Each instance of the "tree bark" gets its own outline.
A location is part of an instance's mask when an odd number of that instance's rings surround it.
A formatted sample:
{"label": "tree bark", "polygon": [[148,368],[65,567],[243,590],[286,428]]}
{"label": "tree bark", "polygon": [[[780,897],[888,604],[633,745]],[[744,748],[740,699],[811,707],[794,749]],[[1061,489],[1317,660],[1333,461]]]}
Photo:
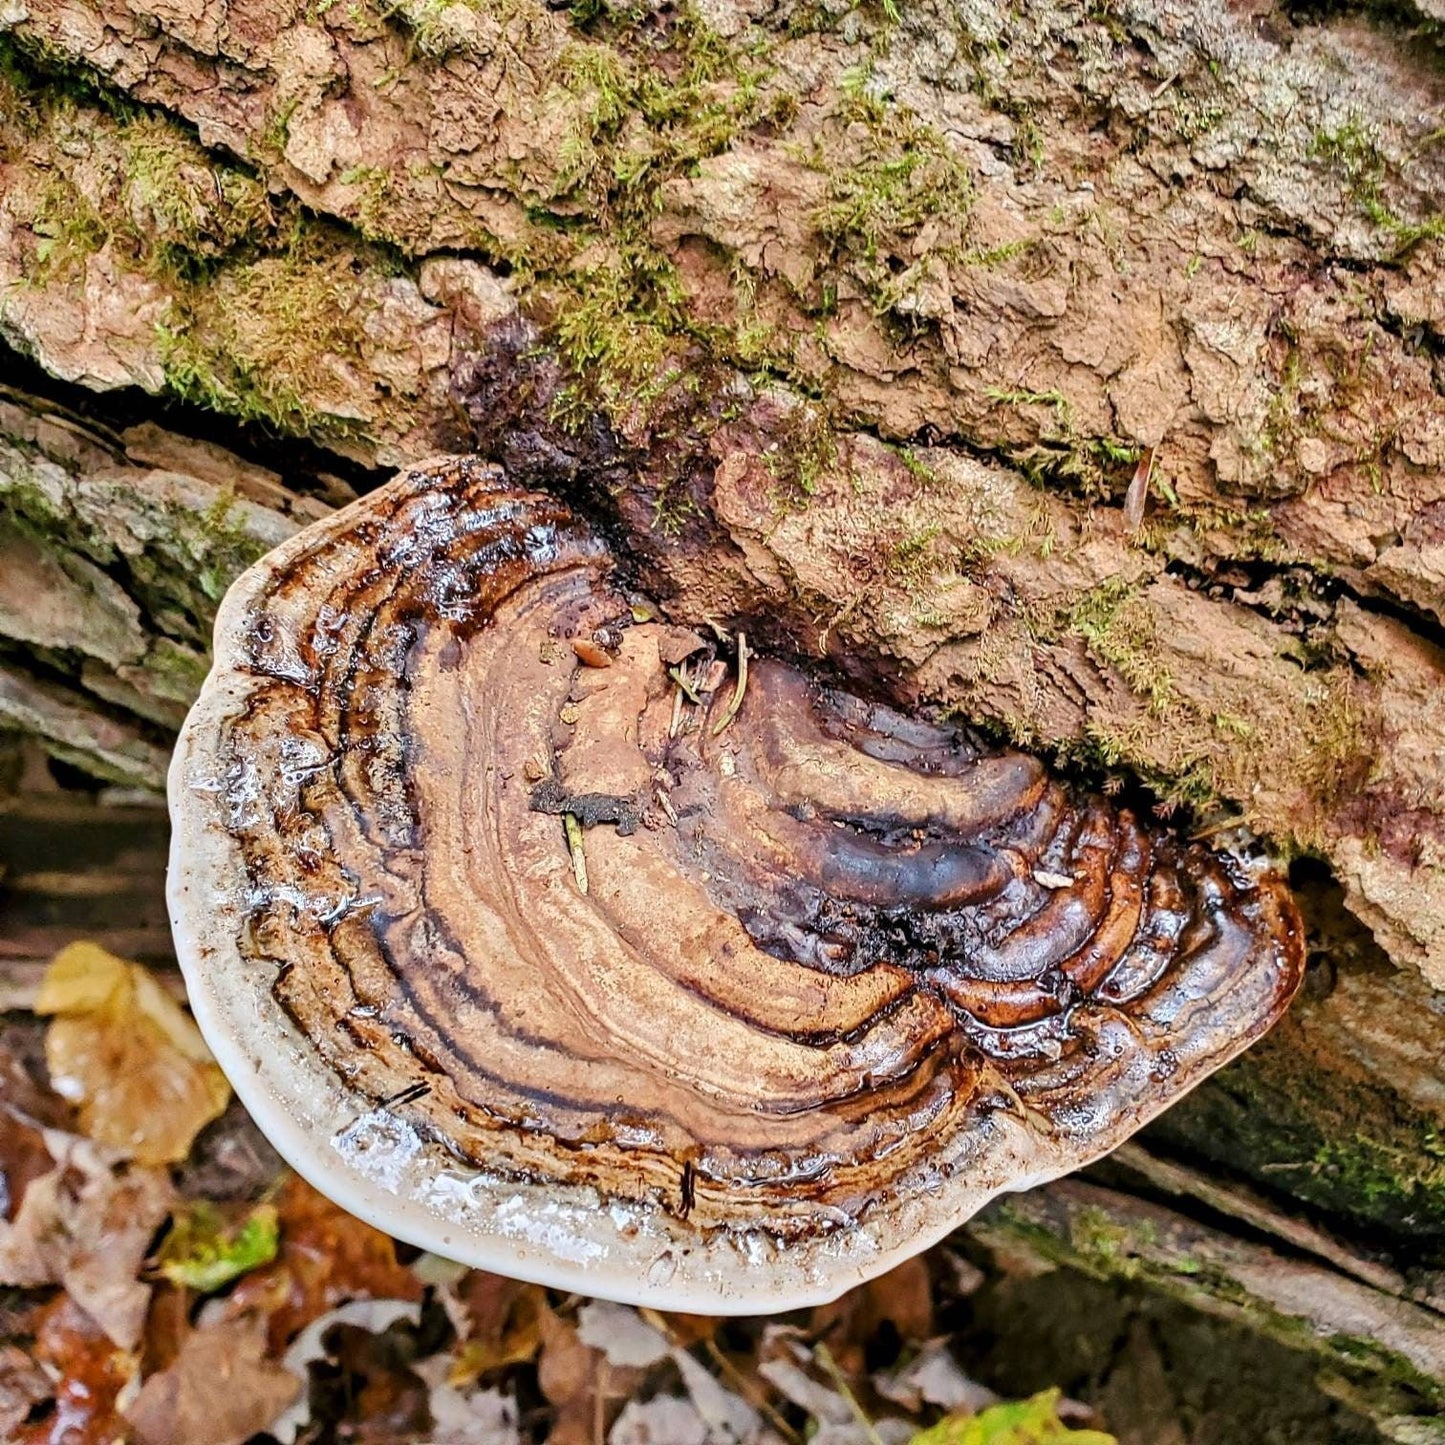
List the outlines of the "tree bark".
{"label": "tree bark", "polygon": [[[1189,1275],[1189,1297],[1373,1343],[1348,1368],[1429,1399],[1445,1386],[1437,1271],[1445,1260],[1442,1045],[1445,1041],[1445,355],[1445,54],[1435,2],[1355,8],[1170,3],[885,5],[744,0],[553,10],[531,0],[430,0],[301,6],[286,0],[10,0],[0,8],[0,336],[14,349],[0,400],[0,723],[113,788],[159,790],[170,737],[203,674],[214,604],[247,561],[392,468],[439,450],[485,449],[524,481],[562,489],[619,537],[641,588],[690,621],[770,611],[766,642],[907,703],[951,707],[1101,786],[1133,788],[1195,830],[1253,830],[1296,866],[1317,958],[1305,996],[1276,1034],[1155,1126],[1149,1149],[1193,1162],[1187,1187],[1146,1169],[996,1210],[991,1227],[1090,1269],[1125,1265],[1160,1286],[1185,1279],[1189,1231],[1210,1223],[1209,1269]],[[1320,1282],[1294,1283],[1299,1260],[1392,1304],[1352,1313]],[[40,958],[50,938],[31,921],[3,934],[12,957]],[[1078,1226],[1097,1210],[1127,1235],[1111,1253]],[[1195,1222],[1137,1221],[1181,1196]],[[1245,1205],[1206,1198],[1213,1169]]]}

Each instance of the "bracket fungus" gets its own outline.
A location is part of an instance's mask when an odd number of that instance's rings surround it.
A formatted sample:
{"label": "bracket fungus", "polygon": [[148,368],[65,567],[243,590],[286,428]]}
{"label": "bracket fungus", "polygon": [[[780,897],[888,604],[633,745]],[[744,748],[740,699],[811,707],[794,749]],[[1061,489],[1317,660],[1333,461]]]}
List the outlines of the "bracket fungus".
{"label": "bracket fungus", "polygon": [[714,1313],[771,1311],[828,1299],[932,1243],[998,1194],[1053,1178],[1103,1154],[1270,1027],[1303,972],[1303,929],[1285,886],[1263,866],[1186,841],[1103,800],[1074,793],[1028,755],[984,748],[964,730],[828,689],[783,662],[751,657],[743,634],[705,637],[628,607],[604,544],[555,498],[513,490],[496,466],[447,459],[415,469],[282,545],[239,580],[220,610],[214,670],[185,728],[172,769],[172,924],[198,1022],[245,1103],[285,1157],[320,1190],[390,1233],[465,1263],[615,1299]]}

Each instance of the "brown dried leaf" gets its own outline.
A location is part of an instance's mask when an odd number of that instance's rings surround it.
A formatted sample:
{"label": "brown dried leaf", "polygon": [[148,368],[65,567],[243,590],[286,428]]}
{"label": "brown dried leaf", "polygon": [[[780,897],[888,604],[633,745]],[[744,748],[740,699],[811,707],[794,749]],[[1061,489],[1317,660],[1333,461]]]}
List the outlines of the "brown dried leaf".
{"label": "brown dried leaf", "polygon": [[197,1133],[224,1110],[230,1094],[224,1075],[212,1059],[195,1025],[142,966],[119,959],[93,943],[80,942],[61,950],[46,972],[35,1007],[37,1013],[55,1016],[46,1035],[46,1058],[55,1090],[78,1106],[82,1129],[96,1140],[148,1166],[184,1160]]}
{"label": "brown dried leaf", "polygon": [[433,1384],[429,1402],[433,1424],[429,1437],[430,1445],[522,1445],[522,1438],[518,1428],[516,1402],[498,1390],[481,1390],[465,1394],[448,1384]]}
{"label": "brown dried leaf", "polygon": [[410,1367],[416,1355],[410,1341],[393,1326],[376,1333],[353,1324],[340,1324],[327,1332],[328,1352],[341,1369],[345,1385],[346,1406],[341,1418],[339,1432],[358,1445],[408,1445],[427,1438],[430,1428],[429,1387]]}
{"label": "brown dried leaf", "polygon": [[226,1320],[190,1333],[172,1365],[148,1378],[126,1412],[139,1440],[150,1445],[233,1445],[266,1428],[299,1394],[303,1381],[266,1357],[265,1321],[252,1316]]}
{"label": "brown dried leaf", "polygon": [[556,1412],[547,1438],[550,1445],[589,1445],[605,1436],[609,1417],[622,1402],[633,1394],[643,1378],[643,1372],[609,1365],[601,1351],[590,1348],[580,1339],[576,1326],[548,1308],[541,1318],[542,1349],[537,1366],[540,1388]]}
{"label": "brown dried leaf", "polygon": [[68,1295],[62,1294],[41,1312],[33,1353],[35,1361],[52,1376],[55,1407],[46,1417],[20,1426],[12,1437],[13,1445],[111,1445],[125,1435],[125,1423],[117,1410],[117,1399],[136,1374],[137,1362],[129,1352],[117,1349],[102,1327]]}
{"label": "brown dried leaf", "polygon": [[449,1381],[454,1386],[472,1383],[487,1372],[534,1359],[541,1345],[541,1319],[545,1304],[545,1294],[538,1286],[471,1269],[454,1286],[454,1295],[463,1307],[470,1328],[466,1339],[458,1348]]}
{"label": "brown dried leaf", "polygon": [[1140,456],[1126,493],[1124,508],[1125,524],[1130,531],[1137,531],[1142,524],[1148,500],[1149,483],[1154,469],[1155,449],[1151,447],[1143,450]]}
{"label": "brown dried leaf", "polygon": [[54,1163],[40,1130],[14,1117],[2,1117],[0,1121],[0,1220],[13,1221],[22,1206],[28,1187],[53,1169]]}
{"label": "brown dried leaf", "polygon": [[865,1370],[864,1349],[885,1324],[892,1328],[899,1342],[923,1343],[934,1334],[934,1322],[931,1277],[926,1257],[920,1256],[911,1259],[882,1276],[813,1311],[811,1323],[814,1335],[826,1338],[833,1357],[850,1378],[859,1379]]}
{"label": "brown dried leaf", "polygon": [[575,655],[584,666],[600,669],[612,667],[612,659],[605,649],[594,642],[584,639],[574,639],[571,644]]}
{"label": "brown dried leaf", "polygon": [[706,1422],[690,1400],[661,1394],[645,1402],[630,1400],[624,1408],[608,1437],[608,1445],[708,1445],[712,1438]]}
{"label": "brown dried leaf", "polygon": [[28,1186],[54,1169],[54,1161],[44,1141],[44,1127],[65,1127],[70,1121],[71,1110],[59,1096],[37,1085],[20,1057],[0,1044],[0,1220],[13,1221],[21,1206]]}
{"label": "brown dried leaf", "polygon": [[[46,1127],[74,1131],[74,1114],[69,1104],[45,1084],[38,1081],[22,1054],[5,1043],[0,1043],[0,1109],[11,1118],[21,1119],[35,1127]],[[26,1016],[13,1016],[26,1018],[31,1028],[16,1026],[6,1030],[14,1043],[29,1044],[32,1028],[39,1030],[38,1022]]]}
{"label": "brown dried leaf", "polygon": [[191,1332],[191,1308],[195,1298],[189,1291],[162,1279],[153,1289],[140,1348],[141,1372],[146,1377],[170,1367],[178,1357]]}
{"label": "brown dried leaf", "polygon": [[31,1357],[14,1345],[0,1346],[0,1439],[14,1439],[14,1433],[30,1412],[32,1406],[51,1397],[52,1387],[50,1378]]}
{"label": "brown dried leaf", "polygon": [[44,1137],[56,1167],[30,1185],[14,1221],[0,1224],[0,1283],[29,1287],[59,1282],[118,1346],[131,1350],[141,1337],[151,1290],[137,1278],[151,1241],[171,1206],[172,1189],[165,1173],[135,1167],[118,1176],[109,1157],[90,1140],[49,1130]]}
{"label": "brown dried leaf", "polygon": [[272,1351],[279,1351],[301,1328],[345,1300],[360,1297],[419,1300],[424,1289],[420,1280],[397,1261],[393,1239],[340,1209],[296,1176],[290,1175],[277,1201],[280,1243],[274,1262],[245,1276],[228,1297],[228,1307],[233,1313],[256,1309],[269,1316],[269,1338]]}

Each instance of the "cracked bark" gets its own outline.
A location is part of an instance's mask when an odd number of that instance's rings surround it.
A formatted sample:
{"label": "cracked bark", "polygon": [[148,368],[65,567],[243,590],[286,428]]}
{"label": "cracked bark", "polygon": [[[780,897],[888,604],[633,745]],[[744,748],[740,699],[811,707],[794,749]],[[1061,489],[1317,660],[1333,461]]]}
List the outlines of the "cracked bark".
{"label": "cracked bark", "polygon": [[[0,395],[0,720],[107,783],[156,789],[173,727],[200,679],[214,602],[245,562],[388,467],[472,445],[583,501],[629,542],[641,583],[693,622],[768,599],[779,645],[911,702],[951,706],[1102,781],[1136,782],[1204,828],[1251,827],[1285,852],[1305,852],[1318,984],[1278,1034],[1159,1126],[1160,1145],[1208,1159],[1387,1254],[1417,1289],[1445,1256],[1438,1079],[1445,963],[1445,463],[1443,54],[1432,8],[1296,13],[1264,3],[1218,10],[1173,3],[912,5],[896,24],[880,8],[720,1],[580,18],[523,1],[301,7],[286,0],[11,0],[0,99],[0,336],[35,364]],[[1125,514],[1129,479],[1153,456],[1143,525]],[[234,429],[220,447],[208,411],[262,426],[268,442]]]}

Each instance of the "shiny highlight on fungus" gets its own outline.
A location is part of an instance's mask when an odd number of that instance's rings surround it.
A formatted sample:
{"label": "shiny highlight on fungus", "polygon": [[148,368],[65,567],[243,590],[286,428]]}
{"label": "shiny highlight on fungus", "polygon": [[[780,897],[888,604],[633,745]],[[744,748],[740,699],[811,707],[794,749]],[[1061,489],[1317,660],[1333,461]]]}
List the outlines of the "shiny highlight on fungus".
{"label": "shiny highlight on fungus", "polygon": [[826,1299],[926,1247],[998,1194],[1058,1176],[1103,1154],[1265,1031],[1287,1006],[1303,972],[1302,926],[1284,884],[1258,864],[1182,840],[1101,799],[1076,794],[1023,753],[985,749],[966,730],[829,689],[747,645],[668,626],[617,589],[604,545],[556,499],[513,490],[497,467],[460,458],[418,468],[291,540],[247,573],[227,597],[217,628],[216,666],[185,730],[172,771],[172,919],[198,1022],[261,1127],[311,1183],[391,1233],[468,1263],[598,1295],[713,1313],[775,1310]]}

